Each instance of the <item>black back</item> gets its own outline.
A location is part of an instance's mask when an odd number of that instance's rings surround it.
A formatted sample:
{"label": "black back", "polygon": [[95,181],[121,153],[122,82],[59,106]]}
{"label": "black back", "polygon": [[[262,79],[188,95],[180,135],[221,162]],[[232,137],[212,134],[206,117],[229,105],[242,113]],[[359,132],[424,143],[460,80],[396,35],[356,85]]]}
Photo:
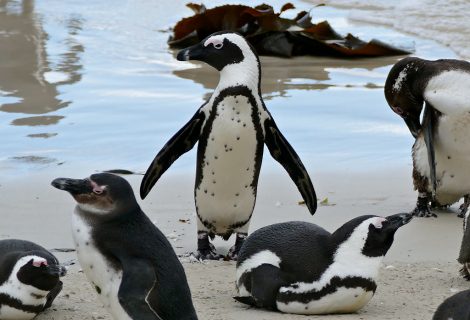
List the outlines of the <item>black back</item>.
{"label": "black back", "polygon": [[149,261],[153,266],[157,280],[156,289],[151,291],[148,302],[162,319],[196,319],[195,312],[192,302],[189,288],[184,270],[171,245],[164,235],[137,206],[133,211],[121,212],[117,215],[109,216],[98,216],[84,215],[92,227],[92,237],[95,245],[115,269],[120,269],[121,267],[118,257],[124,252],[126,256]]}
{"label": "black back", "polygon": [[450,319],[457,320],[470,320],[470,290],[466,290],[458,293],[446,299],[437,309],[432,319],[433,320],[446,320]]}
{"label": "black back", "polygon": [[281,263],[280,268],[287,274],[295,274],[297,281],[313,281],[317,280],[333,261],[333,254],[337,245],[331,241],[331,234],[324,229],[314,224],[298,221],[291,221],[293,222],[280,223],[267,226],[257,230],[248,237],[240,251],[237,263],[237,267],[241,265],[244,261],[260,251],[267,250],[271,251],[281,258]]}

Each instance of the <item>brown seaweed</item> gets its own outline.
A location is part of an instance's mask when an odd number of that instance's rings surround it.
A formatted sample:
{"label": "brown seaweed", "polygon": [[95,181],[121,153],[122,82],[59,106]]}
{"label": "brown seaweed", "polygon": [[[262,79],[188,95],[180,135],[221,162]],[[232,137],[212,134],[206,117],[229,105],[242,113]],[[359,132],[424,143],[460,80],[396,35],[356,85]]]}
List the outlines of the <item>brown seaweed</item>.
{"label": "brown seaweed", "polygon": [[225,30],[236,31],[246,37],[260,55],[288,57],[303,55],[311,55],[349,57],[370,57],[411,54],[411,52],[385,43],[376,39],[366,42],[350,34],[343,36],[336,32],[326,20],[317,24],[312,24],[310,13],[302,11],[293,19],[287,19],[280,16],[286,10],[296,9],[292,3],[287,3],[283,5],[279,13],[275,12],[272,6],[264,4],[253,7],[242,5],[225,5],[208,9],[202,4],[189,3],[186,5],[196,13],[190,17],[181,20],[173,27],[173,34],[168,41],[171,48],[183,48],[197,43],[214,32]]}

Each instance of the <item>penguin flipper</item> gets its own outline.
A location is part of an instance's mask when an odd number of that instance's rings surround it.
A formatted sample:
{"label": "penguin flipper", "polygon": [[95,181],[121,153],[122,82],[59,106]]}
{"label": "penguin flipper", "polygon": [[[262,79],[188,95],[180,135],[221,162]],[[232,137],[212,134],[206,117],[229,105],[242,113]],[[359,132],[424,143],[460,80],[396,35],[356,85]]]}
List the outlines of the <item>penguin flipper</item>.
{"label": "penguin flipper", "polygon": [[265,142],[272,157],[282,165],[296,185],[304,200],[311,214],[313,215],[317,208],[317,197],[311,180],[303,164],[295,151],[279,130],[276,124],[272,118],[268,118],[264,123],[265,131]]}
{"label": "penguin flipper", "polygon": [[192,149],[193,147],[199,139],[201,131],[202,125],[205,119],[205,115],[202,111],[198,110],[194,116],[169,140],[156,156],[144,175],[140,188],[140,195],[143,200],[161,176],[172,164],[175,161],[183,154]]}
{"label": "penguin flipper", "polygon": [[144,260],[133,259],[129,261],[121,259],[123,274],[122,281],[119,288],[118,295],[119,302],[131,319],[140,320],[163,320],[156,312],[149,303],[150,303],[147,298],[155,287],[157,280],[154,268],[153,268],[152,264]]}
{"label": "penguin flipper", "polygon": [[270,264],[263,264],[251,270],[248,281],[250,279],[251,297],[234,297],[237,301],[254,306],[271,310],[277,310],[276,302],[279,288],[286,284],[281,270],[277,267]]}
{"label": "penguin flipper", "polygon": [[63,282],[61,281],[59,281],[55,287],[48,293],[46,299],[46,303],[43,310],[45,310],[51,306],[54,300],[61,291],[63,287]]}

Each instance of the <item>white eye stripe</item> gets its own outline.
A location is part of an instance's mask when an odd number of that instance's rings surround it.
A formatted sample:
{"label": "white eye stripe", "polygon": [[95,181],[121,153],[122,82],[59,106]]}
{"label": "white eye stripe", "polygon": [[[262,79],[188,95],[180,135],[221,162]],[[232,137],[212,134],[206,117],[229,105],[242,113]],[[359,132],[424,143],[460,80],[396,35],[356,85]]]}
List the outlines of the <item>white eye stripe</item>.
{"label": "white eye stripe", "polygon": [[385,220],[386,222],[386,219],[384,218],[376,218],[374,222],[373,220],[373,224],[376,229],[380,229],[384,226],[382,225]]}
{"label": "white eye stripe", "polygon": [[205,48],[211,44],[217,49],[221,49],[223,46],[223,40],[213,37],[209,39],[204,43]]}

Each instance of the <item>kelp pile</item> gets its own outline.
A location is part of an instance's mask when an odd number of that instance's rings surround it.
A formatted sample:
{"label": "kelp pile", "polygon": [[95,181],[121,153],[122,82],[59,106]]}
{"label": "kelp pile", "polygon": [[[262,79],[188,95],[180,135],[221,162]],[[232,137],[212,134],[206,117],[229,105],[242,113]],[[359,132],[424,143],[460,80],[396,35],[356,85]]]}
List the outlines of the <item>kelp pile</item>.
{"label": "kelp pile", "polygon": [[397,48],[375,39],[365,42],[350,34],[343,36],[337,33],[326,20],[313,25],[309,12],[303,11],[299,13],[292,20],[281,17],[282,12],[295,8],[293,4],[289,3],[284,4],[279,13],[275,13],[272,6],[264,4],[253,7],[242,5],[224,5],[209,9],[202,5],[191,3],[186,5],[196,13],[192,16],[181,20],[173,27],[173,34],[168,41],[171,48],[183,48],[197,43],[214,32],[225,30],[237,31],[248,39],[260,55],[288,57],[304,55],[312,55],[346,57],[371,57],[409,54],[409,51]]}

